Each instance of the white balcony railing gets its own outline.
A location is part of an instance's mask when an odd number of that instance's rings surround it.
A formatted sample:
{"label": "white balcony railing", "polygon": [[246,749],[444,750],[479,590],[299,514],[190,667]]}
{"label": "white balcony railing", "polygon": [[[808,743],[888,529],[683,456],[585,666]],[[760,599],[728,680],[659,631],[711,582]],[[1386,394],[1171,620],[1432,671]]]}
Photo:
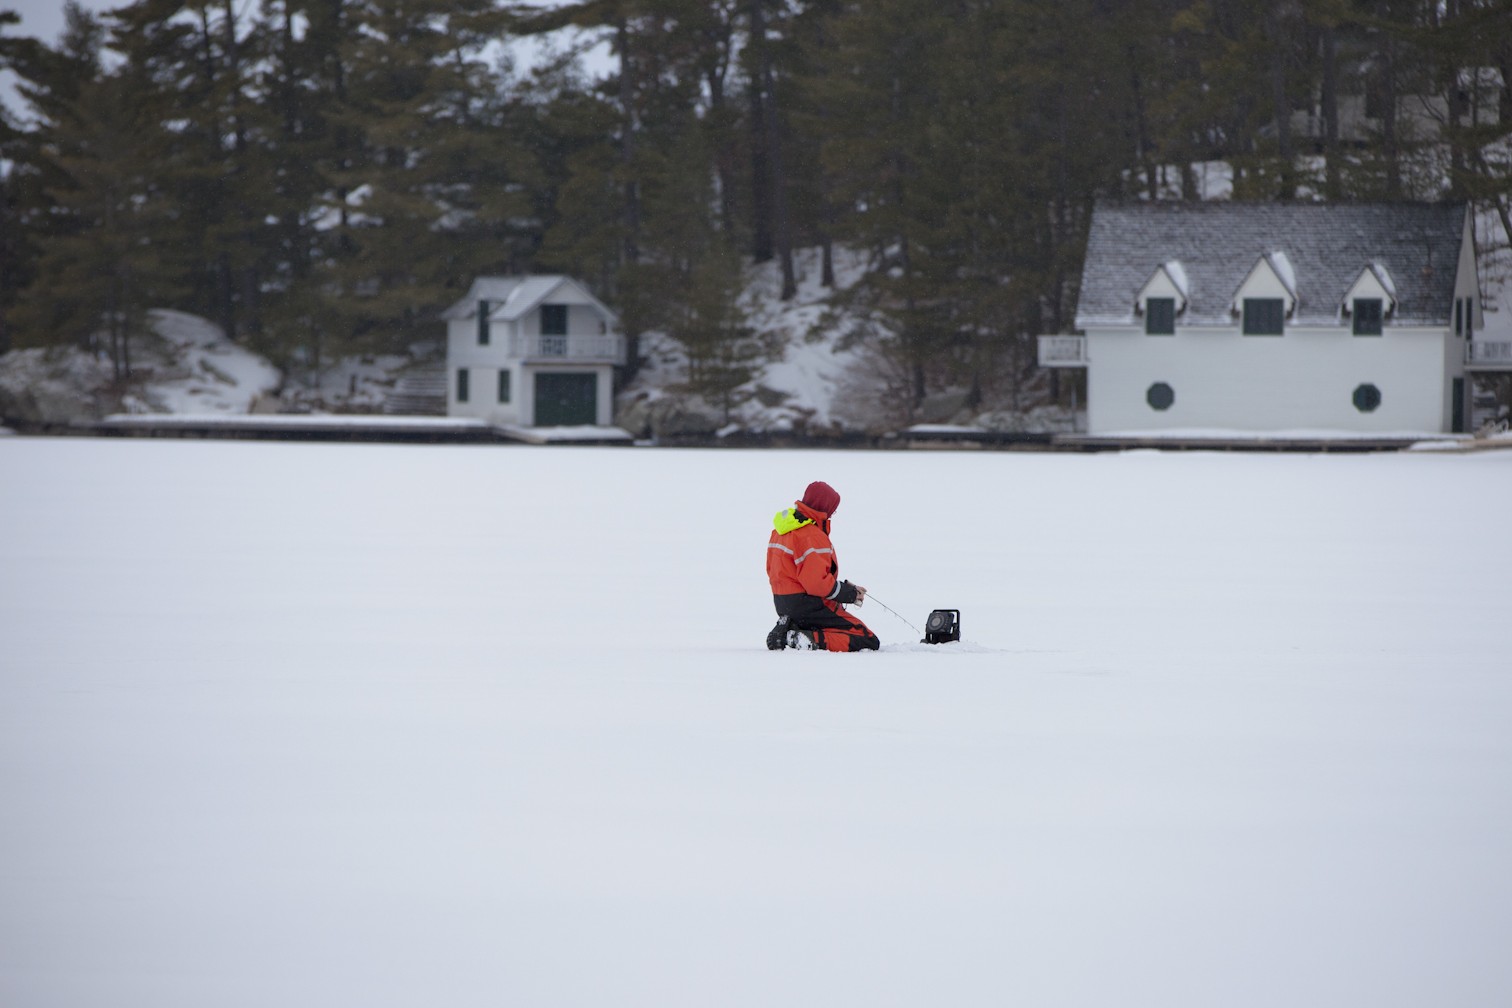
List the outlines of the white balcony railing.
{"label": "white balcony railing", "polygon": [[1044,335],[1038,337],[1038,362],[1040,367],[1085,367],[1088,362],[1086,352],[1086,340],[1084,336],[1062,335]]}
{"label": "white balcony railing", "polygon": [[549,335],[519,336],[514,339],[511,348],[514,355],[526,360],[557,360],[583,362],[606,362],[623,365],[625,356],[624,336],[613,334],[594,335]]}
{"label": "white balcony railing", "polygon": [[1499,370],[1512,370],[1512,342],[1498,341],[1471,341],[1466,344],[1465,364],[1470,367]]}

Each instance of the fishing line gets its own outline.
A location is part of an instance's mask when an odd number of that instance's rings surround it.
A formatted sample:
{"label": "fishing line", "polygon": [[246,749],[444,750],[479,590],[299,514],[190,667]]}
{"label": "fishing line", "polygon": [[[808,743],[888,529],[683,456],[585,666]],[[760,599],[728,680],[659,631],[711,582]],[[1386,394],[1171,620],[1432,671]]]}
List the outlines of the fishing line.
{"label": "fishing line", "polygon": [[883,608],[910,627],[916,634],[922,632],[909,621],[879,599],[872,593],[869,590],[864,598],[874,601]]}

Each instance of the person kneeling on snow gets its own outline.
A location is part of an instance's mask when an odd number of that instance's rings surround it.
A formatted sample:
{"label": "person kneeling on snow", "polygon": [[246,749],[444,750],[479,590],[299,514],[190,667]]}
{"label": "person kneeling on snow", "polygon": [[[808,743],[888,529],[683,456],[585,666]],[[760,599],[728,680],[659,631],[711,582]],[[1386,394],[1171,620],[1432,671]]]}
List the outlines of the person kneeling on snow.
{"label": "person kneeling on snow", "polygon": [[879,649],[880,641],[861,621],[844,610],[843,605],[863,603],[867,589],[838,578],[838,562],[829,536],[830,518],[839,506],[840,495],[825,482],[812,482],[792,508],[777,512],[767,551],[767,570],[779,619],[767,637],[768,650],[808,647],[840,652]]}

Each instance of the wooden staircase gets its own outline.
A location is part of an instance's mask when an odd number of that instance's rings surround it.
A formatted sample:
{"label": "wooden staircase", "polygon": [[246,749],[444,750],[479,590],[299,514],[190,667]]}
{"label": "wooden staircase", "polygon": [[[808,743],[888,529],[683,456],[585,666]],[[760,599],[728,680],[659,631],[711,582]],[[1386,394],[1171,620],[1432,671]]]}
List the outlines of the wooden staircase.
{"label": "wooden staircase", "polygon": [[441,416],[447,413],[447,372],[443,362],[416,364],[406,369],[396,381],[393,389],[385,398],[382,411],[385,415]]}

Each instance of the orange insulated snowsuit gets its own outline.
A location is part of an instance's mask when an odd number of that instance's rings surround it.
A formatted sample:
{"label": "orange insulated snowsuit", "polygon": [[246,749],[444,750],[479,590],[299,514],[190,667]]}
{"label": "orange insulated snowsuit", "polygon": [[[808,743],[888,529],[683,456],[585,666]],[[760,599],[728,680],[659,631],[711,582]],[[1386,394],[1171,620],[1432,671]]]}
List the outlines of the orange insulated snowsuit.
{"label": "orange insulated snowsuit", "polygon": [[855,589],[838,578],[838,562],[829,534],[829,515],[800,502],[776,515],[768,545],[766,567],[778,616],[788,616],[796,628],[808,632],[818,645],[829,651],[853,651],[879,648],[880,642],[864,623],[844,610],[841,604],[855,601]]}

